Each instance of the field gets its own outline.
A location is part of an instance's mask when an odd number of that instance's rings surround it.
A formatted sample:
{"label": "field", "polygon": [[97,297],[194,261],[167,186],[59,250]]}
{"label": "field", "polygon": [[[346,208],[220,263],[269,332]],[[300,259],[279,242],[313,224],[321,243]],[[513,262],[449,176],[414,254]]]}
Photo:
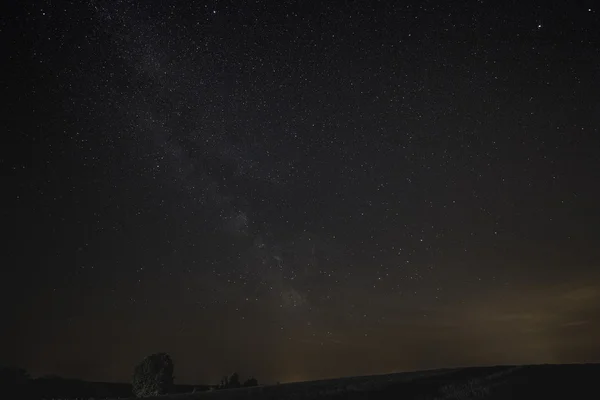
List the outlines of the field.
{"label": "field", "polygon": [[192,400],[267,399],[290,400],[313,399],[411,399],[427,400],[460,399],[544,399],[548,398],[565,399],[600,399],[600,386],[597,381],[600,377],[600,364],[570,364],[561,365],[504,366],[450,369],[383,375],[346,378],[255,387],[163,396],[154,399],[173,400]]}

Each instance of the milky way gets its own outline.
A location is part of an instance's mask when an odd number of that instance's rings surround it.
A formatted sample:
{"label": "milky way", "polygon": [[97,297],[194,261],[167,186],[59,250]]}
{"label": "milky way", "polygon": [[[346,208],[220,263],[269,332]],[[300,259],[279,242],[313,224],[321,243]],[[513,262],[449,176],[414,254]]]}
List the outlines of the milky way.
{"label": "milky way", "polygon": [[588,361],[600,358],[597,336],[600,330],[599,200],[600,100],[598,93],[598,12],[593,4],[500,5],[482,1],[461,5],[349,2],[337,5],[300,2],[149,2],[95,0],[78,4],[64,2],[16,6],[2,27],[8,34],[9,73],[5,74],[7,137],[15,139],[2,158],[8,185],[4,216],[8,251],[2,259],[12,272],[2,280],[7,306],[12,336],[24,345],[2,347],[1,355],[35,374],[54,373],[96,380],[127,380],[136,361],[151,353],[164,350],[172,355],[179,381],[212,383],[235,370],[268,382],[390,372],[455,365]]}

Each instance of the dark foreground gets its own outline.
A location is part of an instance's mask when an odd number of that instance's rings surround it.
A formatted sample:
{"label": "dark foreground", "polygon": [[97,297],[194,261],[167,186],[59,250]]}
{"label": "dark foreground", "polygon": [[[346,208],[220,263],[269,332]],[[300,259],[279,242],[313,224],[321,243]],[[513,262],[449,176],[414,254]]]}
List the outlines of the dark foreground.
{"label": "dark foreground", "polygon": [[393,399],[397,400],[414,399],[424,400],[445,399],[600,399],[600,364],[578,364],[574,365],[553,365],[507,366],[451,369],[373,376],[296,383],[165,396],[154,398],[172,400],[213,399],[217,400],[236,399],[279,399],[283,400],[302,399]]}

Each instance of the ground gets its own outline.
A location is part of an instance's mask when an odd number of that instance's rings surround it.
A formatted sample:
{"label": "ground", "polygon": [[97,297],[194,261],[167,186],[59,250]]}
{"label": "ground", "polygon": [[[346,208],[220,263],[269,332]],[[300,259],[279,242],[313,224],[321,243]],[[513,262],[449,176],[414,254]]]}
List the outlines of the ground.
{"label": "ground", "polygon": [[596,383],[600,375],[600,364],[573,364],[571,365],[542,365],[479,367],[437,370],[374,376],[356,377],[245,388],[165,396],[155,399],[172,400],[195,400],[212,399],[217,400],[240,399],[298,400],[305,399],[412,399],[427,400],[460,399],[537,399],[555,398],[559,399],[600,398],[600,386]]}

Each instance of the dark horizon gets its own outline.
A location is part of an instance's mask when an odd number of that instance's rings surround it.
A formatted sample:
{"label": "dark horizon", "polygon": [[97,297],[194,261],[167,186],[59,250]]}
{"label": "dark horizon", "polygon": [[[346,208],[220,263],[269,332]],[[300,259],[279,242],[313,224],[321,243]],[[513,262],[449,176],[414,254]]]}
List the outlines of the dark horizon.
{"label": "dark horizon", "polygon": [[0,363],[25,368],[34,376],[52,374],[92,381],[129,382],[135,364],[150,353],[168,352],[174,361],[176,382],[211,383],[235,371],[267,383],[441,368],[452,366],[600,362],[600,156],[600,9],[594,1],[518,2],[468,1],[460,5],[437,2],[282,2],[180,1],[175,3],[93,0],[81,3],[10,4],[1,25],[7,62],[3,75],[5,143],[0,152],[0,166],[7,188],[2,197],[1,308],[4,328],[0,344]]}
{"label": "dark horizon", "polygon": [[[267,382],[258,381],[258,386],[267,386],[279,384],[310,382],[325,381],[330,380],[356,378],[372,376],[385,376],[385,375],[421,372],[443,370],[478,368],[485,368],[522,366],[526,367],[545,366],[592,365],[600,365],[600,362],[572,362],[559,364],[553,363],[529,364],[512,364],[508,363],[504,364],[468,365],[458,365],[406,371],[395,371],[361,375],[352,375],[329,377],[308,380],[288,381],[265,381]],[[98,384],[131,385],[131,380],[119,381],[105,381],[85,380],[78,378],[50,375],[30,376],[31,380],[50,378],[55,378],[67,380],[80,381],[87,383]],[[191,386],[203,387],[219,386],[220,380],[216,382],[174,382],[174,386]]]}

